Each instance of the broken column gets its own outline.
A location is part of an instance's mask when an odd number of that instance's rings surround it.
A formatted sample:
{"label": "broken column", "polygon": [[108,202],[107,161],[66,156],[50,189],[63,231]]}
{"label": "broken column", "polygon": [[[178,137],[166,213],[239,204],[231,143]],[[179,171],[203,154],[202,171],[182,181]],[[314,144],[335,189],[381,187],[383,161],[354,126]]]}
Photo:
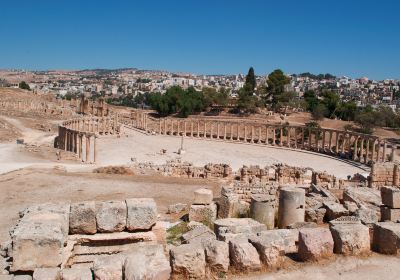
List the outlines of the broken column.
{"label": "broken column", "polygon": [[268,229],[274,229],[275,215],[275,196],[268,195],[264,194],[255,194],[251,196],[250,217],[259,222],[266,225]]}
{"label": "broken column", "polygon": [[304,189],[290,187],[280,189],[279,203],[278,214],[278,228],[285,228],[291,224],[304,222],[305,214],[305,193]]}
{"label": "broken column", "polygon": [[192,221],[201,222],[207,225],[211,225],[215,221],[217,214],[217,207],[213,200],[213,195],[211,190],[205,189],[199,189],[194,192],[194,202],[191,206],[189,212],[189,220]]}

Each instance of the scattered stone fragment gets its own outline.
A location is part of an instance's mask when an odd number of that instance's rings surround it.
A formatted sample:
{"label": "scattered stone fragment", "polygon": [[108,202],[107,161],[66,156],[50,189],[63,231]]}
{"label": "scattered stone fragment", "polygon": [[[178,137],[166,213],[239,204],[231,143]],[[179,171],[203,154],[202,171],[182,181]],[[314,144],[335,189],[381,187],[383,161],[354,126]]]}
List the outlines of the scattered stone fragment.
{"label": "scattered stone fragment", "polygon": [[168,206],[167,214],[177,214],[182,212],[186,210],[187,208],[187,204],[181,203],[176,203],[178,204],[173,204]]}
{"label": "scattered stone fragment", "polygon": [[217,239],[226,242],[233,238],[237,237],[237,235],[246,234],[253,234],[261,232],[267,229],[265,225],[258,222],[250,218],[228,218],[226,219],[219,219],[214,222],[214,231],[217,235]]}
{"label": "scattered stone fragment", "polygon": [[171,269],[169,262],[164,253],[163,245],[150,244],[152,245],[146,245],[140,244],[134,249],[127,253],[127,257],[125,261],[124,272],[125,280],[144,280],[149,279],[166,280],[170,279]]}
{"label": "scattered stone fragment", "polygon": [[333,254],[334,242],[330,230],[326,228],[308,228],[299,230],[299,235],[298,256],[300,260],[305,261],[315,261],[332,256]]}
{"label": "scattered stone fragment", "polygon": [[61,279],[60,274],[60,268],[38,268],[34,270],[33,276],[33,280],[59,280]]}
{"label": "scattered stone fragment", "polygon": [[338,254],[351,255],[355,255],[364,254],[370,251],[370,240],[369,229],[367,226],[360,224],[336,224],[330,227],[330,228],[334,242],[334,252]]}
{"label": "scattered stone fragment", "polygon": [[127,208],[125,202],[121,201],[107,201],[105,202],[99,202],[96,206],[96,214],[97,228],[99,232],[119,232],[124,230],[126,226],[127,212]]}
{"label": "scattered stone fragment", "polygon": [[249,239],[250,242],[257,250],[263,263],[268,267],[276,267],[283,261],[282,257],[285,253],[285,246],[284,239],[278,234],[272,233],[274,234],[267,234],[274,231],[267,231],[257,236],[251,236]]}
{"label": "scattered stone fragment", "polygon": [[231,260],[231,264],[233,265],[235,269],[242,271],[253,271],[261,269],[261,263],[259,255],[255,247],[250,243],[246,240],[240,239],[233,239],[229,241],[229,252]]}
{"label": "scattered stone fragment", "polygon": [[400,223],[386,222],[380,222],[374,224],[373,247],[377,252],[385,254],[397,254],[400,250]]}
{"label": "scattered stone fragment", "polygon": [[386,186],[381,188],[381,193],[382,203],[387,206],[391,208],[400,208],[400,188],[394,187],[386,187]]}
{"label": "scattered stone fragment", "polygon": [[173,279],[205,279],[205,268],[206,264],[205,259],[205,254],[204,250],[202,246],[198,244],[185,244],[179,246],[172,249],[170,253],[171,259],[171,263],[173,274]]}
{"label": "scattered stone fragment", "polygon": [[74,268],[64,268],[61,272],[61,280],[83,280],[92,279],[92,273],[90,269],[88,268],[81,267],[78,267]]}
{"label": "scattered stone fragment", "polygon": [[192,204],[189,211],[189,220],[192,221],[200,222],[206,225],[212,225],[214,222],[216,218],[217,214],[217,207],[215,203],[210,203],[212,204],[204,205],[200,205]]}
{"label": "scattered stone fragment", "polygon": [[69,230],[70,234],[96,234],[96,210],[94,201],[87,201],[89,202],[72,203],[70,207]]}
{"label": "scattered stone fragment", "polygon": [[191,244],[193,243],[197,243],[205,245],[206,244],[210,241],[216,239],[215,233],[210,230],[207,226],[201,224],[201,226],[198,226],[182,235],[182,242]]}
{"label": "scattered stone fragment", "polygon": [[211,270],[215,272],[227,272],[228,270],[230,261],[229,256],[229,244],[221,241],[213,240],[209,242],[208,242],[206,246],[205,247],[206,261]]}
{"label": "scattered stone fragment", "polygon": [[305,221],[307,222],[311,222],[319,224],[323,224],[324,218],[326,213],[326,209],[324,208],[320,208],[316,209],[306,209],[305,212]]}
{"label": "scattered stone fragment", "polygon": [[359,208],[354,214],[355,217],[359,218],[362,223],[366,225],[371,225],[379,221],[379,217],[377,211],[373,208],[368,208],[362,207],[364,208]]}
{"label": "scattered stone fragment", "polygon": [[157,206],[153,198],[136,198],[132,199],[126,199],[127,215],[127,222],[126,226],[129,231],[140,230],[147,230],[151,228],[157,221]]}
{"label": "scattered stone fragment", "polygon": [[342,216],[346,216],[350,213],[349,212],[346,208],[344,208],[342,204],[331,201],[324,201],[323,204],[327,211],[325,217],[326,217],[328,221],[333,220]]}
{"label": "scattered stone fragment", "polygon": [[121,280],[123,276],[123,263],[125,259],[123,256],[119,255],[114,255],[116,256],[108,256],[95,259],[95,260],[93,264],[93,271],[94,279],[97,280]]}

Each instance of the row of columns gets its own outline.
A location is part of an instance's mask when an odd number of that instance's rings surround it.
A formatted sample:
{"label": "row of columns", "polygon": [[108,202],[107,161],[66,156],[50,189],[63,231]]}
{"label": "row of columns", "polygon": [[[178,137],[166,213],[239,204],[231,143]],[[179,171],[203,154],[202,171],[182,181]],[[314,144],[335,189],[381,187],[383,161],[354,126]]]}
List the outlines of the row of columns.
{"label": "row of columns", "polygon": [[[164,118],[158,120],[158,126],[155,131],[163,135],[180,135],[192,137],[225,140],[236,141],[250,143],[254,143],[308,150],[324,153],[336,155],[359,162],[367,164],[371,161],[378,162],[384,162],[388,160],[388,150],[386,141],[375,137],[362,134],[327,129],[313,128],[297,126],[277,126],[231,122],[210,121],[198,120],[177,120]],[[393,154],[395,146],[390,153]]]}
{"label": "row of columns", "polygon": [[82,118],[80,119],[75,119],[69,120],[63,123],[63,126],[75,130],[83,132],[90,132],[102,134],[116,134],[118,131],[117,126],[118,128],[118,119],[114,118]]}
{"label": "row of columns", "polygon": [[89,163],[96,163],[96,155],[97,151],[96,142],[96,135],[93,133],[85,133],[70,129],[61,126],[59,127],[58,144],[58,148],[67,151],[77,154],[78,158],[84,162]]}

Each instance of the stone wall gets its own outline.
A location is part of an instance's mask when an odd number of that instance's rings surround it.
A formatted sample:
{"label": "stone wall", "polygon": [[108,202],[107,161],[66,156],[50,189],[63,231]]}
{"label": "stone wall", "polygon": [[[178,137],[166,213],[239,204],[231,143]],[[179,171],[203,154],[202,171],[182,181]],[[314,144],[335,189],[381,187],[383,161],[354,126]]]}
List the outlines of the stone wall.
{"label": "stone wall", "polygon": [[372,166],[369,178],[369,186],[373,188],[378,188],[378,189],[384,186],[400,186],[400,182],[399,163],[389,162],[387,163],[374,163]]}

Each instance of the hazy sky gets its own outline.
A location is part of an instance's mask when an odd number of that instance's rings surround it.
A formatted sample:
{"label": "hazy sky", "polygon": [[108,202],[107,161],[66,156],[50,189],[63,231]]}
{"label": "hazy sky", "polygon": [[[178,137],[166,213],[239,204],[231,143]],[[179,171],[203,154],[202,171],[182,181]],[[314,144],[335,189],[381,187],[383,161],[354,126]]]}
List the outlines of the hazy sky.
{"label": "hazy sky", "polygon": [[211,74],[226,73],[244,73],[253,65],[257,74],[265,74],[278,67],[288,73],[310,72],[315,73],[330,73],[355,77],[366,76],[377,79],[388,78],[400,78],[400,1],[394,0],[330,0],[299,1],[295,0],[276,1],[230,0],[192,0],[129,1],[73,0],[19,0],[15,1],[3,1],[0,5],[0,68],[49,69],[115,68],[130,67]]}

